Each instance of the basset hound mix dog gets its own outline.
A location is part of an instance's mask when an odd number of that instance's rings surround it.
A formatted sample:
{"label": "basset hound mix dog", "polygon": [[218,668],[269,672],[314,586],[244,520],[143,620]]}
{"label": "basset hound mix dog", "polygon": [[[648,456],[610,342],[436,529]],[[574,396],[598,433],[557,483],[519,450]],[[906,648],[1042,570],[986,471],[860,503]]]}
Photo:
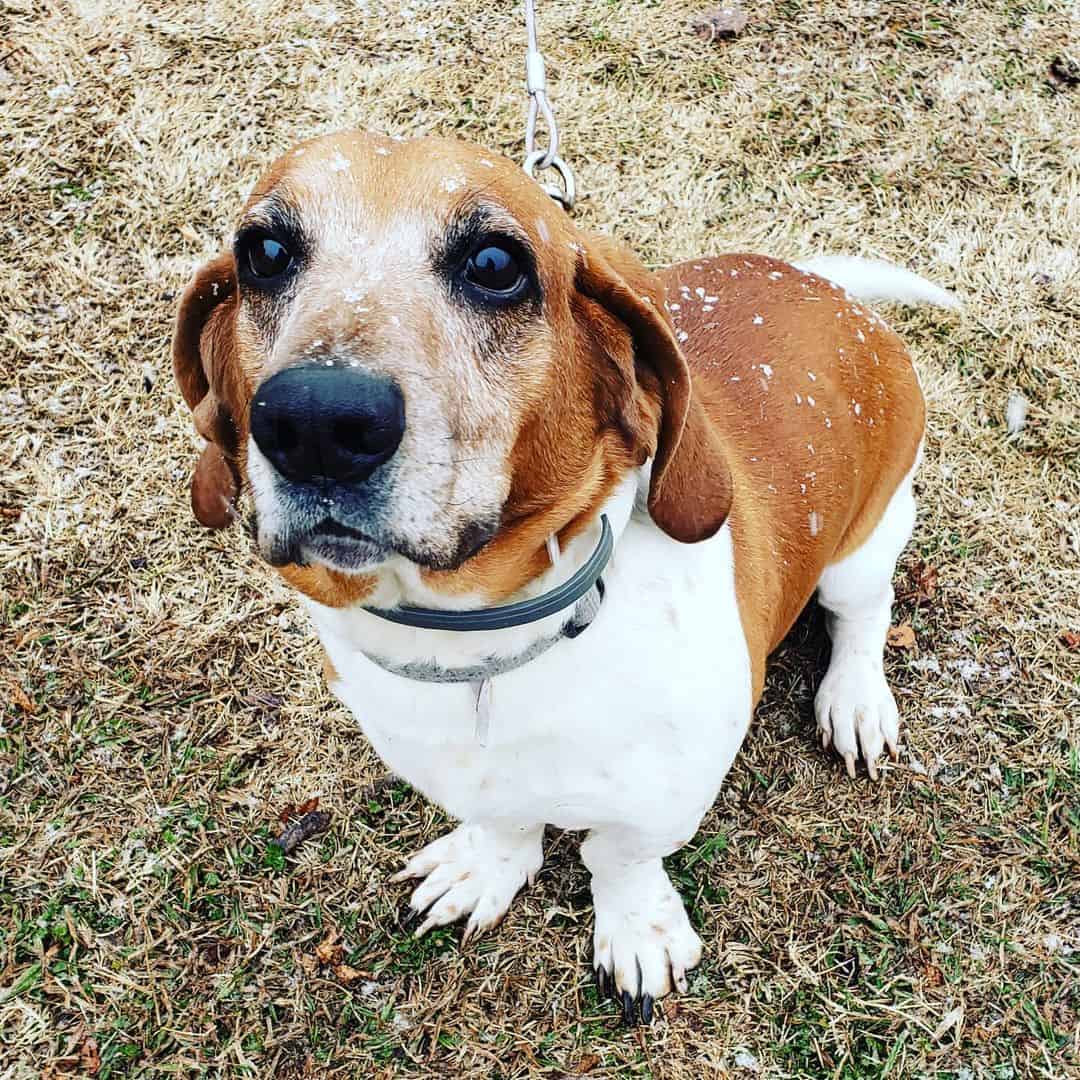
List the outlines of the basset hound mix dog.
{"label": "basset hound mix dog", "polygon": [[304,598],[325,649],[327,677],[388,766],[462,823],[415,855],[397,877],[422,879],[410,900],[425,929],[467,917],[466,935],[494,926],[542,865],[544,825],[582,831],[595,908],[593,964],[602,990],[615,996],[628,1020],[652,1018],[655,999],[685,984],[702,948],[661,860],[692,840],[743,740],[763,685],[766,660],[815,591],[827,613],[833,655],[814,702],[821,743],[876,778],[879,755],[898,746],[898,712],[882,670],[894,565],[914,526],[912,479],[921,452],[925,403],[904,344],[861,300],[888,298],[952,305],[951,295],[898,267],[839,257],[796,266],[759,255],[712,256],[651,273],[622,245],[585,233],[511,161],[464,142],[431,138],[402,141],[352,131],[312,140],[284,154],[259,181],[240,217],[233,247],[202,267],[182,297],[174,342],[175,374],[206,444],[192,483],[194,514],[206,526],[228,525],[241,487],[250,487],[259,552]]}

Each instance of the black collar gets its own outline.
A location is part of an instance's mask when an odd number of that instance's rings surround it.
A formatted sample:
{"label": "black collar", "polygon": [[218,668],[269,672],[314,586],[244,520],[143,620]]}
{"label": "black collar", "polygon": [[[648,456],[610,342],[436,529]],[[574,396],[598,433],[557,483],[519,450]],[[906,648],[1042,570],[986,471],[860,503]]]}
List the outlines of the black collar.
{"label": "black collar", "polygon": [[603,585],[600,578],[611,557],[613,549],[613,535],[606,515],[601,515],[601,535],[597,547],[583,566],[563,584],[535,598],[490,608],[458,611],[406,606],[391,609],[365,608],[371,613],[390,622],[418,628],[457,631],[497,630],[524,625],[541,620],[570,607],[596,585],[602,597]]}

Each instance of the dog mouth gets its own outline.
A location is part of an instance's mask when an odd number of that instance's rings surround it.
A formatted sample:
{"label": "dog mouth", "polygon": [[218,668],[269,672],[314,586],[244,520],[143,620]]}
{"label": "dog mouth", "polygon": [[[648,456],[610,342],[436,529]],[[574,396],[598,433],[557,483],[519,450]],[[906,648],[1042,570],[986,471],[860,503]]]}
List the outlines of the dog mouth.
{"label": "dog mouth", "polygon": [[478,519],[461,528],[449,550],[388,535],[381,528],[375,536],[336,517],[323,514],[314,524],[303,525],[286,517],[277,529],[263,530],[257,509],[247,519],[248,529],[263,559],[273,566],[323,564],[344,573],[360,573],[373,571],[393,557],[400,557],[420,567],[433,570],[456,570],[465,561],[478,553],[498,532],[500,520],[498,515]]}
{"label": "dog mouth", "polygon": [[360,530],[331,518],[327,518],[317,524],[298,540],[299,560],[304,562],[319,561],[338,569],[352,572],[373,567],[382,562],[393,552],[377,540]]}

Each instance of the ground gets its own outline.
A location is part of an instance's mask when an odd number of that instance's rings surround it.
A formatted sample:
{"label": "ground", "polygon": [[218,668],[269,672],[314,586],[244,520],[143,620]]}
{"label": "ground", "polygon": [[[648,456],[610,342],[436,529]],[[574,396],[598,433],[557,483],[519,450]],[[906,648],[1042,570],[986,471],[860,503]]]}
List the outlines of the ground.
{"label": "ground", "polygon": [[[1080,88],[1069,80],[1080,29],[1070,2],[757,3],[738,39],[708,43],[691,30],[694,4],[540,0],[540,26],[567,157],[578,172],[581,221],[620,236],[652,263],[745,248],[785,257],[830,251],[892,258],[957,291],[963,313],[885,311],[912,346],[931,406],[917,533],[897,572],[896,641],[886,660],[904,723],[902,754],[878,782],[855,780],[815,744],[812,697],[827,654],[819,615],[809,612],[778,655],[751,736],[700,834],[669,865],[705,944],[705,962],[652,1030],[623,1030],[590,981],[590,901],[574,835],[550,834],[543,872],[499,929],[461,947],[456,927],[414,942],[400,920],[409,887],[387,883],[406,855],[449,827],[440,812],[386,774],[349,716],[325,691],[313,634],[289,593],[259,565],[242,533],[204,533],[188,516],[186,485],[197,444],[169,372],[168,347],[177,294],[197,263],[227,242],[232,216],[262,165],[299,137],[354,124],[398,134],[457,133],[520,156],[523,112],[521,13],[510,3],[233,3],[4,0],[0,34],[0,248],[0,596],[0,1076],[459,1076],[1080,1077],[1080,264]],[[318,795],[331,827],[286,856],[269,844],[288,808]]]}

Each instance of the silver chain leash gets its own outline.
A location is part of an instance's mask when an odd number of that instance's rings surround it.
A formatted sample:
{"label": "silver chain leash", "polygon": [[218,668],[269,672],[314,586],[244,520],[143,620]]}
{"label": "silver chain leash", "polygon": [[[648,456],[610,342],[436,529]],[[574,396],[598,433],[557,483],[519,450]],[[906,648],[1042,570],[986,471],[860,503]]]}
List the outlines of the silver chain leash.
{"label": "silver chain leash", "polygon": [[[527,175],[538,182],[545,192],[558,201],[568,211],[574,207],[576,188],[573,173],[567,163],[558,155],[559,137],[555,116],[548,98],[544,59],[538,47],[534,0],[524,0],[527,36],[526,69],[526,82],[529,98],[525,141],[526,153],[523,168]],[[537,122],[541,114],[549,136],[547,148],[536,149]],[[562,184],[545,183],[537,178],[537,171],[552,169],[559,174]]]}

